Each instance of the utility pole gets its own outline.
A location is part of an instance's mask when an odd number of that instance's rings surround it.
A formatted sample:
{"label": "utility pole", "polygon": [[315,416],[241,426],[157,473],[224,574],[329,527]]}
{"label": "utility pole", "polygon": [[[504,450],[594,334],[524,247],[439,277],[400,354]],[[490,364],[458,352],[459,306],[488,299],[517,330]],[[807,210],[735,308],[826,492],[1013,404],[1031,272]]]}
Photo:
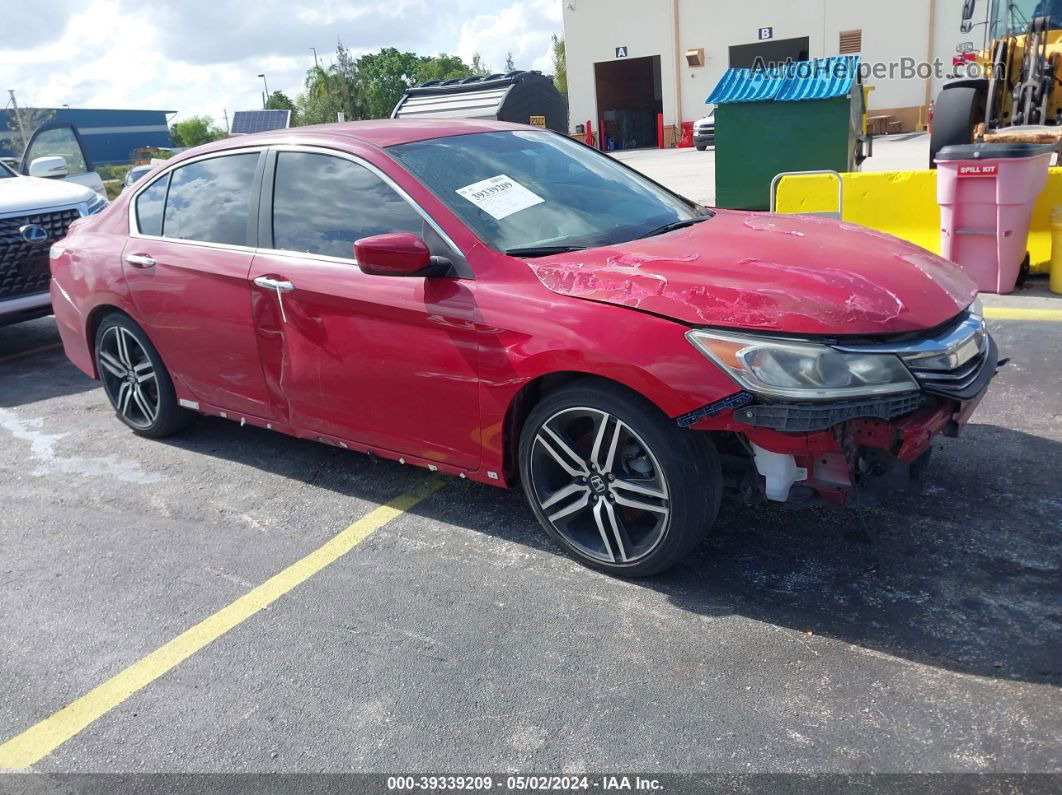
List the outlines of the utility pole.
{"label": "utility pole", "polygon": [[22,117],[18,107],[14,89],[9,89],[10,100],[20,133],[22,146],[24,147],[28,141]]}
{"label": "utility pole", "polygon": [[223,115],[225,123],[226,132],[230,132],[229,120],[227,112],[227,107],[223,111]]}
{"label": "utility pole", "polygon": [[308,48],[313,51],[314,59],[315,69],[318,69],[319,67],[318,57],[316,48],[312,46]]}

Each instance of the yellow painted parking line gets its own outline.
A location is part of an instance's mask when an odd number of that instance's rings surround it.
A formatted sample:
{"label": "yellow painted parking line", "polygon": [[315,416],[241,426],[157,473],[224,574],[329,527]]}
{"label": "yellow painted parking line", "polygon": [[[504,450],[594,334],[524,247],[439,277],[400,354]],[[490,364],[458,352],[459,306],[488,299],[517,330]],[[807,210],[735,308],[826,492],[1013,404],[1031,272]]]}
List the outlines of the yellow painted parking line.
{"label": "yellow painted parking line", "polygon": [[0,357],[0,363],[11,361],[35,354],[62,348],[62,343],[54,343],[47,345],[41,346],[16,353],[8,356]]}
{"label": "yellow painted parking line", "polygon": [[379,528],[403,514],[444,485],[445,481],[441,476],[433,476],[419,487],[397,497],[355,522],[323,545],[230,604],[184,632],[65,707],[0,746],[0,769],[22,769],[37,762],[138,691],[165,674],[183,661],[343,556]]}
{"label": "yellow painted parking line", "polygon": [[1062,309],[1039,309],[1015,307],[984,307],[984,315],[987,319],[1041,321],[1052,322],[1062,322]]}

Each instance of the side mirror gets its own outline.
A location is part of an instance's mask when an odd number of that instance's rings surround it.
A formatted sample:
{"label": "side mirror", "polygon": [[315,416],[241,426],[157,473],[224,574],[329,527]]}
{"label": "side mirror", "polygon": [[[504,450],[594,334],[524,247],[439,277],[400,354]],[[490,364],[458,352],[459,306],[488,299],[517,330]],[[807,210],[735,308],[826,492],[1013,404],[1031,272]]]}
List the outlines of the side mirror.
{"label": "side mirror", "polygon": [[49,178],[59,178],[66,177],[69,172],[68,164],[63,156],[46,156],[37,158],[31,161],[28,172],[28,175],[32,177]]}
{"label": "side mirror", "polygon": [[964,0],[961,19],[964,23],[973,19],[976,5],[976,0]]}
{"label": "side mirror", "polygon": [[444,275],[450,271],[452,264],[444,258],[432,256],[426,243],[417,235],[406,233],[394,233],[377,235],[360,239],[354,242],[354,255],[360,269],[366,274],[384,276],[431,276]]}

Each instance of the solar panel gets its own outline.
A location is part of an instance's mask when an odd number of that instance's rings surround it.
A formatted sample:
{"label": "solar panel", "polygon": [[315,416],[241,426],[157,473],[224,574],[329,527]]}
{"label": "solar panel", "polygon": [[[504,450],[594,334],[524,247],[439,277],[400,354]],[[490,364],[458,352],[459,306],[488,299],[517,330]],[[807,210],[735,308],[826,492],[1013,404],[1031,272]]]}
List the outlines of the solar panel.
{"label": "solar panel", "polygon": [[233,115],[230,132],[234,134],[249,134],[279,129],[289,128],[291,110],[254,110],[252,111],[235,111]]}

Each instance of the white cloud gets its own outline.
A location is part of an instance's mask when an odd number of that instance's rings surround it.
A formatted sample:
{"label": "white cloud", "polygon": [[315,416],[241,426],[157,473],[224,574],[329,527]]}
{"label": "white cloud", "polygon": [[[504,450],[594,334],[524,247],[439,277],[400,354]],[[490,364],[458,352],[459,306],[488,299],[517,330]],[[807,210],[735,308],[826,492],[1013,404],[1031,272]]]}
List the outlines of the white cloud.
{"label": "white cloud", "polygon": [[265,73],[271,90],[281,89],[293,97],[301,90],[305,74],[314,61],[309,47],[316,46],[323,63],[328,63],[339,39],[357,54],[389,46],[426,54],[453,52],[468,60],[476,50],[493,69],[502,69],[507,52],[512,51],[517,67],[551,71],[550,36],[562,30],[560,0],[458,0],[444,4],[427,0],[181,0],[86,0],[36,0],[18,5],[35,13],[16,11],[6,28],[27,33],[0,43],[0,72],[7,78],[2,88],[15,88],[22,105],[176,110],[180,117],[206,113],[221,123],[224,112],[259,107],[262,85],[256,74]]}
{"label": "white cloud", "polygon": [[456,53],[468,62],[476,52],[492,70],[501,71],[504,67],[508,53],[512,54],[515,66],[524,69],[536,69],[548,74],[552,73],[552,33],[560,34],[562,27],[560,0],[530,0],[529,2],[515,3],[496,12],[478,14],[462,24]]}

